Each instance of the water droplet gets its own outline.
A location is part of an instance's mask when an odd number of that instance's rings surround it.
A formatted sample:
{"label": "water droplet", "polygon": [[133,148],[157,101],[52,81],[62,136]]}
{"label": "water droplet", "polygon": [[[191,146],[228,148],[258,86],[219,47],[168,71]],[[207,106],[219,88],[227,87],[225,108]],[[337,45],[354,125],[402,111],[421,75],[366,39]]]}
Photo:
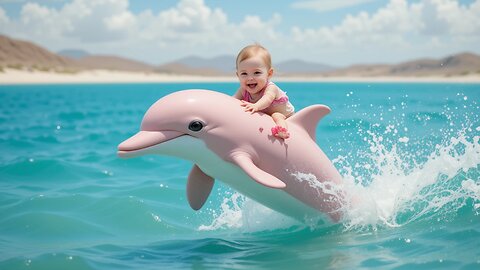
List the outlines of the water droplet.
{"label": "water droplet", "polygon": [[104,169],[103,174],[110,176],[113,176],[113,172],[107,171],[109,170],[105,170]]}
{"label": "water droplet", "polygon": [[161,218],[159,216],[152,213],[151,214],[151,215],[156,222],[161,222]]}

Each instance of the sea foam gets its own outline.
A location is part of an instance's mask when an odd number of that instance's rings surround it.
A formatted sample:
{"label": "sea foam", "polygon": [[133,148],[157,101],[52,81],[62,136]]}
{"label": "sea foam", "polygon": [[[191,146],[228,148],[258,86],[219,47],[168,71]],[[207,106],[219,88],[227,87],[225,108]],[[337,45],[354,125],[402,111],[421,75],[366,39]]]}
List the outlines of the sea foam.
{"label": "sea foam", "polygon": [[[480,136],[469,137],[465,128],[455,136],[446,141],[444,145],[436,145],[434,151],[430,153],[423,163],[415,162],[419,159],[410,153],[402,153],[396,144],[388,144],[382,135],[368,132],[369,152],[364,154],[367,158],[361,162],[349,163],[346,157],[340,156],[333,160],[334,164],[342,169],[344,182],[342,186],[323,185],[314,175],[307,172],[296,172],[292,174],[299,181],[307,181],[311,186],[343,198],[344,204],[341,210],[343,215],[342,224],[346,230],[378,229],[380,227],[399,227],[423,218],[435,217],[439,219],[447,218],[471,201],[473,201],[475,210],[480,212],[480,177],[478,168],[480,164]],[[215,212],[211,224],[199,226],[199,230],[215,230],[225,228],[233,228],[251,231],[271,230],[299,226],[299,222],[275,212],[234,191],[223,200],[219,213]],[[310,227],[316,224],[305,222]]]}

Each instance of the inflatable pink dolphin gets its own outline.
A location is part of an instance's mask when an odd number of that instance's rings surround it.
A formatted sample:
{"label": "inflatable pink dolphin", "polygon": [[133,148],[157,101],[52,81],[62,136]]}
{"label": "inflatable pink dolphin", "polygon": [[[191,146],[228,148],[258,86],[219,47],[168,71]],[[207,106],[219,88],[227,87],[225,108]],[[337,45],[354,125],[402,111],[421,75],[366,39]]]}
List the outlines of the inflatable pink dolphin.
{"label": "inflatable pink dolphin", "polygon": [[[152,105],[143,118],[140,132],[118,145],[118,156],[128,158],[148,154],[158,154],[174,156],[195,162],[188,177],[187,195],[190,206],[196,210],[201,208],[211,192],[215,179],[220,180],[246,196],[272,209],[301,221],[325,214],[335,221],[340,219],[341,199],[326,188],[318,188],[341,184],[342,178],[331,162],[315,142],[315,132],[318,121],[331,111],[328,107],[321,105],[310,106],[296,113],[287,120],[291,137],[286,140],[276,138],[269,133],[274,124],[273,119],[267,114],[245,112],[239,100],[221,93],[207,90],[184,90],[165,96]],[[299,179],[298,172],[315,176],[314,183]]]}

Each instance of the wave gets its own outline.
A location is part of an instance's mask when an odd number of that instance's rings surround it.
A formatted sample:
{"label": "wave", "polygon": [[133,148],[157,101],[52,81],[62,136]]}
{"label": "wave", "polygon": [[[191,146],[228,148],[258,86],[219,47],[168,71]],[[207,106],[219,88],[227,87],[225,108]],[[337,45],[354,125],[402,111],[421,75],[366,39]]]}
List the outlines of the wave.
{"label": "wave", "polygon": [[[409,137],[398,137],[391,125],[383,132],[367,131],[366,140],[369,145],[368,150],[362,153],[361,159],[350,156],[339,156],[333,160],[336,167],[340,169],[344,182],[342,186],[333,188],[330,192],[335,192],[339,198],[347,197],[342,208],[343,218],[341,222],[344,230],[375,230],[386,227],[399,227],[423,220],[446,221],[458,214],[462,208],[480,215],[480,136],[474,134],[480,131],[480,127],[468,127],[463,129],[442,144],[435,145],[434,150],[425,156],[423,152],[400,147],[405,144],[423,143],[409,141]],[[310,223],[302,224],[265,207],[235,192],[229,192],[226,196],[218,212],[211,210],[212,223],[200,226],[198,230],[218,230],[227,229],[248,232],[275,230],[306,226],[316,229],[316,225]],[[324,186],[313,175],[306,172],[295,172],[294,176],[300,181],[307,181],[317,188],[325,191]],[[392,138],[385,139],[386,134],[396,134]]]}

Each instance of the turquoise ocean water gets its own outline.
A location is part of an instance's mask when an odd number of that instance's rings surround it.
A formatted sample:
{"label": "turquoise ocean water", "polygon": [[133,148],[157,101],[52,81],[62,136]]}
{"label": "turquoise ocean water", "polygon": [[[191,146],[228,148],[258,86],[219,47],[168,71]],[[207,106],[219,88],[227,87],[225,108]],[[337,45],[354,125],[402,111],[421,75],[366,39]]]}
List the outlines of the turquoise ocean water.
{"label": "turquoise ocean water", "polygon": [[152,103],[166,94],[183,89],[202,88],[233,94],[237,83],[181,83],[177,84],[120,84],[0,86],[0,269],[319,269],[480,269],[480,84],[379,83],[278,83],[289,95],[297,110],[318,102],[332,107],[332,113],[319,123],[316,140],[344,177],[345,187],[358,196],[359,204],[346,212],[341,224],[320,227],[313,224],[302,224],[275,213],[240,195],[217,181],[207,205],[197,213],[190,209],[185,196],[186,178],[191,166],[189,162],[169,157],[149,156],[125,160],[116,157],[116,146],[137,131],[144,113]]}

